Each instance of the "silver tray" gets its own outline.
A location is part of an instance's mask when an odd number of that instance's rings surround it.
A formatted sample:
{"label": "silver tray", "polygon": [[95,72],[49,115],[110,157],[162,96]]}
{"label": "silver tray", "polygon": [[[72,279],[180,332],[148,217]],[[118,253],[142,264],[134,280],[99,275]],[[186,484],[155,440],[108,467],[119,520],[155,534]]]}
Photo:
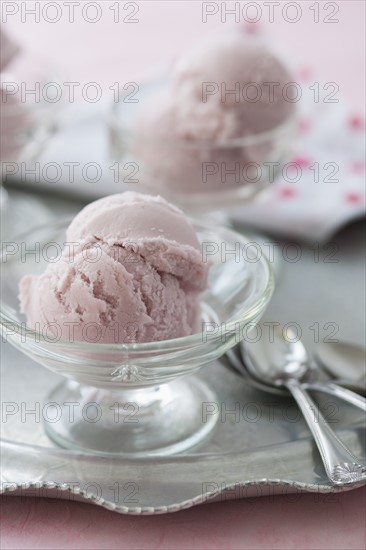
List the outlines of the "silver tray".
{"label": "silver tray", "polygon": [[[266,394],[252,388],[222,361],[208,365],[200,375],[211,383],[218,396],[219,419],[214,434],[204,445],[185,454],[164,458],[133,460],[93,456],[56,448],[43,432],[42,407],[49,390],[60,381],[58,376],[39,366],[8,344],[3,344],[1,380],[3,414],[1,423],[2,451],[1,493],[54,497],[89,501],[120,513],[131,514],[159,514],[176,511],[210,501],[299,492],[333,493],[354,488],[334,488],[329,483],[313,440],[293,401]],[[365,421],[362,412],[330,397],[318,396],[323,412],[344,441],[358,456],[366,458]],[[27,412],[33,409],[35,414]]]}

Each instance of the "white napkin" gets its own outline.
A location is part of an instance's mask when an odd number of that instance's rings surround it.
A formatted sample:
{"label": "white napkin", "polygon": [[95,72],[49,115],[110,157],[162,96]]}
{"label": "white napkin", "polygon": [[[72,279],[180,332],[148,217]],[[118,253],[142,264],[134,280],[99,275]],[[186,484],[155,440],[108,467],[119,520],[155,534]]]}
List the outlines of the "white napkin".
{"label": "white napkin", "polygon": [[[342,225],[365,214],[365,123],[361,114],[354,113],[342,103],[315,103],[308,92],[308,98],[303,98],[300,108],[299,118],[300,134],[292,160],[299,168],[283,172],[259,200],[239,206],[231,213],[236,222],[260,229],[277,235],[307,240],[327,241]],[[299,181],[291,182],[301,174]]]}

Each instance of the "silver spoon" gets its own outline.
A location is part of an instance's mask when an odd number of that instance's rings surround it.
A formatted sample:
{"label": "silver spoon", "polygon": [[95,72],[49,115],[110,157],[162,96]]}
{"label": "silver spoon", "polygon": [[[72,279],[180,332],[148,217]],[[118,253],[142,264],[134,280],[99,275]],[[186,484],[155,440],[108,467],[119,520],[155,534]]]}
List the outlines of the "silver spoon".
{"label": "silver spoon", "polygon": [[[320,370],[317,363],[311,362],[307,359],[308,368],[301,382],[304,389],[319,391],[336,397],[355,406],[366,413],[366,399],[362,396],[352,391],[341,386],[340,383],[347,382],[338,379],[334,382],[329,381],[323,382],[319,380]],[[233,350],[229,355],[232,366],[243,375],[248,374],[248,370],[245,361],[245,342],[242,341],[240,345],[241,357],[237,355]],[[259,389],[283,396],[288,396],[288,390],[282,387],[278,387],[270,385],[258,380],[253,385]],[[363,389],[362,385],[363,381],[359,380],[359,386],[353,381],[354,387],[358,387],[359,390]],[[351,386],[351,381],[347,381],[348,386]],[[299,345],[303,347],[300,341]],[[305,349],[302,350],[306,353]]]}
{"label": "silver spoon", "polygon": [[278,387],[284,386],[290,391],[300,408],[317,444],[329,480],[335,485],[340,485],[356,483],[366,480],[366,465],[361,463],[359,459],[342,443],[326,421],[316,405],[307,393],[300,381],[309,371],[308,358],[304,347],[300,341],[296,341],[296,337],[289,329],[285,333],[281,327],[276,327],[271,341],[262,338],[256,342],[246,342],[244,350],[245,361],[249,371],[258,379],[268,384]]}

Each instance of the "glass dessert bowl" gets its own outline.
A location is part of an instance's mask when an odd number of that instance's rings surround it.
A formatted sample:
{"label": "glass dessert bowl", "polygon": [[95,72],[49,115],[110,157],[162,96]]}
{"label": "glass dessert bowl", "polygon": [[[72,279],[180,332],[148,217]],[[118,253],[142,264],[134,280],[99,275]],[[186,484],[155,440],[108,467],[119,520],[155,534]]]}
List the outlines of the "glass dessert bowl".
{"label": "glass dessert bowl", "polygon": [[[148,192],[158,193],[194,214],[203,213],[233,207],[239,203],[253,200],[272,184],[283,167],[291,158],[292,148],[297,129],[297,116],[295,110],[282,122],[269,130],[221,141],[213,141],[202,139],[182,139],[165,136],[157,130],[153,135],[146,133],[141,121],[147,112],[169,100],[169,81],[165,76],[146,83],[138,88],[135,100],[131,96],[131,91],[123,95],[118,102],[114,103],[109,115],[108,123],[110,140],[110,153],[115,180],[121,183],[128,188]],[[170,122],[162,121],[161,126],[170,124]]]}
{"label": "glass dessert bowl", "polygon": [[[273,292],[274,283],[270,266],[264,256],[250,257],[250,243],[244,236],[229,229],[192,222],[202,248],[202,252],[211,264],[208,289],[202,296],[202,323],[200,332],[183,338],[147,343],[107,344],[98,343],[93,333],[88,341],[61,340],[45,326],[29,329],[19,309],[18,284],[23,275],[30,273],[41,273],[48,261],[54,261],[65,241],[65,233],[68,223],[61,223],[36,229],[2,249],[1,325],[4,339],[37,362],[65,378],[45,399],[46,408],[45,427],[48,436],[61,447],[101,454],[108,453],[131,458],[152,455],[164,455],[181,452],[202,442],[214,428],[216,419],[213,415],[204,415],[204,406],[215,401],[215,393],[196,374],[204,366],[217,359],[242,338],[253,323],[259,320]],[[32,249],[37,253],[29,254]]]}

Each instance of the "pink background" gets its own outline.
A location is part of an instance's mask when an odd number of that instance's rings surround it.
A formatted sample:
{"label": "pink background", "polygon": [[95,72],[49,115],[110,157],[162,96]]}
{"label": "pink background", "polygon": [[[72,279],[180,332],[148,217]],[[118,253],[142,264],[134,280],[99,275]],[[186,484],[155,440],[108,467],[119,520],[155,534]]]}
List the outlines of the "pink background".
{"label": "pink background", "polygon": [[[227,23],[220,22],[219,14],[208,18],[207,24],[202,22],[202,3],[196,0],[170,1],[150,0],[139,2],[139,23],[113,23],[113,13],[108,7],[116,2],[104,0],[100,3],[103,8],[102,16],[99,22],[93,24],[83,21],[81,10],[75,10],[75,23],[68,23],[66,10],[58,23],[50,24],[41,19],[40,23],[35,23],[33,16],[28,16],[25,23],[20,22],[21,13],[9,16],[6,26],[26,49],[38,56],[47,57],[52,61],[54,71],[68,79],[83,82],[94,81],[112,84],[116,81],[123,83],[156,66],[170,61],[185,48],[207,34],[223,31],[236,26],[245,26],[245,23],[235,23],[234,17],[227,16]],[[296,23],[287,23],[282,16],[282,6],[289,2],[282,1],[274,13],[274,23],[269,23],[268,8],[263,7],[259,25],[267,36],[294,62],[305,69],[311,68],[313,81],[318,79],[322,82],[335,82],[339,84],[341,94],[358,109],[364,109],[365,71],[365,4],[363,0],[343,0],[333,3],[339,5],[339,13],[332,18],[339,18],[339,23],[323,23],[324,18],[332,12],[324,8],[326,1],[320,1],[320,23],[314,23],[314,12],[308,8],[315,3],[310,0],[302,0],[302,18]],[[121,10],[121,19],[128,12]],[[253,12],[248,11],[248,18],[253,17]],[[227,2],[228,7],[235,2]],[[30,6],[35,2],[27,2]],[[292,17],[292,11],[287,14]]]}
{"label": "pink background", "polygon": [[[27,498],[7,497],[2,499],[2,549],[76,548],[167,549],[174,548],[247,549],[345,549],[361,549],[365,547],[365,488],[350,492],[333,496],[320,495],[318,503],[313,495],[301,495],[296,502],[288,502],[284,497],[258,499],[253,502],[245,501],[224,502],[203,506],[167,516],[149,517],[121,516],[88,504]],[[140,2],[140,24],[114,24],[107,3],[103,1],[105,17],[95,25],[83,22],[79,13],[74,24],[62,22],[56,24],[20,22],[19,14],[10,18],[6,26],[23,45],[26,50],[50,59],[59,74],[65,75],[65,79],[85,82],[90,80],[111,84],[117,80],[123,83],[156,65],[168,62],[186,46],[203,35],[229,26],[212,17],[206,25],[201,22],[201,2],[151,2]],[[340,1],[339,24],[314,23],[309,7],[313,2],[301,2],[303,16],[298,23],[289,24],[279,15],[271,25],[264,14],[261,23],[269,37],[305,70],[310,69],[311,80],[331,81],[339,83],[341,95],[357,110],[364,109],[365,23],[365,2],[361,1]],[[324,3],[320,1],[322,18]]]}

